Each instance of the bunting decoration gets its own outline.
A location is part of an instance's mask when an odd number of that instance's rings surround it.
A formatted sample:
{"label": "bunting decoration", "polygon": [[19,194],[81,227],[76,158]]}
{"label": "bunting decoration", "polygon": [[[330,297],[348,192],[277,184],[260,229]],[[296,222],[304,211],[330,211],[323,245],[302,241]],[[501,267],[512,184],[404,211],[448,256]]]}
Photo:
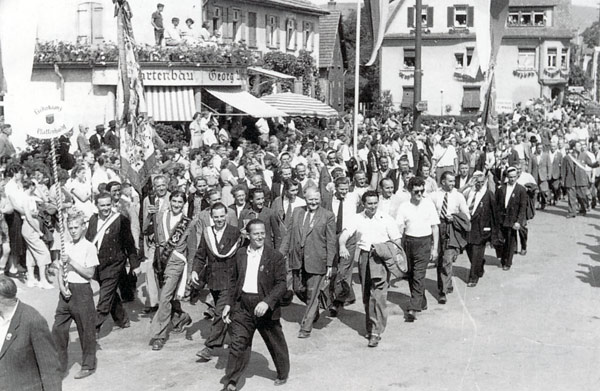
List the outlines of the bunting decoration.
{"label": "bunting decoration", "polygon": [[117,102],[117,122],[120,141],[121,173],[139,193],[150,175],[150,171],[156,163],[154,146],[153,142],[154,130],[147,117],[147,111],[141,72],[135,48],[136,46],[131,23],[132,14],[128,2],[124,0],[112,0],[115,4],[115,15],[117,19],[119,59],[118,65]]}

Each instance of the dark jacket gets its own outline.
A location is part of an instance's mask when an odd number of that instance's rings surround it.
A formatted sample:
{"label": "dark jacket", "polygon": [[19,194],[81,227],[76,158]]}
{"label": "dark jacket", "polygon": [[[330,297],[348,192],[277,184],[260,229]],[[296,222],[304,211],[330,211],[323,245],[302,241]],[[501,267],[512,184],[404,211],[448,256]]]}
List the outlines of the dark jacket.
{"label": "dark jacket", "polygon": [[[286,275],[286,268],[283,255],[277,251],[267,246],[264,246],[258,272],[257,283],[259,299],[267,304],[270,308],[264,316],[277,321],[281,316],[280,305],[280,301],[287,290]],[[230,276],[228,295],[228,303],[232,308],[240,300],[247,269],[247,247],[243,247],[238,250],[232,264]]]}
{"label": "dark jacket", "polygon": [[277,215],[271,208],[264,207],[257,215],[254,210],[250,208],[242,210],[238,219],[238,227],[243,230],[244,226],[244,221],[250,220],[256,218],[262,220],[265,224],[266,235],[265,244],[273,248],[278,249],[282,241],[279,225],[279,220]]}
{"label": "dark jacket", "polygon": [[456,213],[452,215],[453,217],[451,224],[447,224],[446,226],[448,230],[448,236],[447,247],[461,250],[465,248],[467,244],[467,240],[469,232],[471,228],[469,216],[463,213]]}
{"label": "dark jacket", "polygon": [[[136,269],[139,265],[139,260],[130,227],[130,221],[122,215],[119,215],[117,219],[109,226],[104,235],[101,246],[98,251],[99,264],[97,271],[99,272],[108,267],[115,264],[124,263],[126,259],[129,259],[131,268]],[[90,219],[85,237],[88,241],[93,242],[99,228],[98,225],[98,214],[94,214]]]}
{"label": "dark jacket", "polygon": [[488,189],[477,206],[475,206],[471,217],[471,229],[468,234],[467,241],[470,244],[480,245],[492,240],[492,235],[496,233],[497,229],[496,225],[497,221],[497,216],[496,205],[492,194]]}
{"label": "dark jacket", "polygon": [[525,226],[527,209],[528,197],[526,189],[521,185],[517,183],[511,196],[507,207],[505,207],[505,197],[507,188],[507,184],[503,184],[496,193],[496,205],[498,213],[498,223],[500,227],[512,227],[517,221],[521,226]]}
{"label": "dark jacket", "polygon": [[[197,272],[200,277],[201,283],[206,284],[206,289],[217,290],[224,290],[228,288],[229,278],[229,271],[233,257],[227,258],[216,257],[210,249],[206,238],[203,231],[199,246],[194,258],[193,267],[193,271]],[[236,245],[240,236],[240,232],[237,227],[227,224],[220,242],[217,243],[220,253],[225,254]]]}
{"label": "dark jacket", "polygon": [[9,326],[6,338],[0,352],[0,389],[4,390],[51,391],[60,391],[62,387],[62,377],[60,372],[58,356],[51,334],[46,321],[35,309],[26,304],[18,302],[14,315]]}
{"label": "dark jacket", "polygon": [[96,133],[89,138],[89,144],[92,151],[96,151],[96,150],[100,149],[104,141],[102,137]]}

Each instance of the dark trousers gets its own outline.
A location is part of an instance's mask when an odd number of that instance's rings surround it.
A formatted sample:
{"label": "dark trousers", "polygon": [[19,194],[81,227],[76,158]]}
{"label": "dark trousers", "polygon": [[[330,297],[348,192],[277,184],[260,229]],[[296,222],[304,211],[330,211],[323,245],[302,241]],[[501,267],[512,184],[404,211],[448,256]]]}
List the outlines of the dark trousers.
{"label": "dark trousers", "polygon": [[485,257],[484,259],[485,251],[485,243],[481,244],[468,244],[466,248],[467,255],[471,264],[468,282],[472,282],[477,283],[479,278],[483,277],[484,271]]}
{"label": "dark trousers", "polygon": [[510,227],[503,227],[501,228],[504,241],[501,257],[501,262],[502,266],[506,266],[511,267],[514,254],[516,250],[517,246],[517,231]]}
{"label": "dark trousers", "polygon": [[52,333],[58,353],[61,372],[66,373],[68,364],[68,355],[69,333],[71,323],[74,319],[76,325],[82,351],[82,356],[81,369],[88,369],[92,370],[96,369],[96,363],[95,310],[93,298],[93,293],[89,283],[76,284],[70,282],[69,287],[72,295],[68,301],[60,294],[57,308],[55,314],[55,320],[52,329]]}
{"label": "dark trousers", "polygon": [[222,313],[228,299],[227,290],[210,290],[212,296],[214,300],[214,314],[209,335],[205,342],[205,346],[210,348],[223,346],[227,330],[227,326],[222,319]]}
{"label": "dark trousers", "polygon": [[320,290],[320,285],[325,275],[307,273],[303,268],[299,270],[293,270],[293,285],[294,291],[298,298],[307,305],[301,324],[301,330],[308,332],[312,331],[314,320],[319,310],[319,302],[318,298]]}
{"label": "dark trousers", "polygon": [[287,379],[290,369],[289,354],[287,345],[279,319],[272,321],[269,310],[265,316],[259,318],[254,315],[254,309],[260,300],[258,295],[247,294],[243,293],[240,300],[235,305],[231,317],[230,331],[231,341],[226,371],[226,379],[227,383],[237,384],[248,364],[250,359],[252,343],[254,334],[257,328],[274,362],[278,379]]}
{"label": "dark trousers", "polygon": [[587,201],[585,193],[585,186],[577,186],[575,187],[567,187],[566,189],[568,200],[568,214],[574,216],[579,212],[586,210]]}
{"label": "dark trousers", "polygon": [[98,332],[110,313],[115,323],[118,326],[122,326],[129,320],[126,312],[124,308],[120,297],[117,291],[118,283],[121,278],[121,274],[125,274],[125,262],[118,262],[105,267],[98,272],[98,280],[100,287],[99,297],[96,309],[97,313],[96,328]]}
{"label": "dark trousers", "polygon": [[527,226],[521,226],[518,233],[519,239],[520,240],[521,250],[527,250],[528,233],[528,229]]}
{"label": "dark trousers", "polygon": [[427,301],[425,295],[425,285],[426,269],[431,257],[432,236],[420,237],[414,237],[406,236],[404,240],[404,247],[408,262],[408,272],[409,286],[411,294],[411,298],[408,306],[408,310],[420,311],[427,309]]}
{"label": "dark trousers", "polygon": [[552,196],[553,201],[555,202],[559,200],[561,196],[561,184],[559,179],[550,179],[549,182],[550,193]]}
{"label": "dark trousers", "polygon": [[449,238],[448,233],[448,225],[445,221],[440,224],[440,248],[437,263],[437,284],[440,295],[444,295],[453,289],[452,283],[453,269],[453,264],[459,253],[459,249],[448,247]]}
{"label": "dark trousers", "polygon": [[129,302],[135,300],[136,286],[135,282],[137,282],[136,277],[135,279],[130,277],[127,272],[125,272],[120,274],[119,278],[118,287],[121,297],[124,302]]}

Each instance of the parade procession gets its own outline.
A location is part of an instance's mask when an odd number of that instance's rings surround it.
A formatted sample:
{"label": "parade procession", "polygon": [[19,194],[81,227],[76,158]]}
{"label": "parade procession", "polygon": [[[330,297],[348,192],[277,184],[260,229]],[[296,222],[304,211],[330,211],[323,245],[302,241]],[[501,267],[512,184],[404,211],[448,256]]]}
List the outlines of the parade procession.
{"label": "parade procession", "polygon": [[600,21],[596,2],[583,0],[391,0],[199,0],[0,0],[0,391],[118,390],[402,390],[597,390],[600,337],[600,225]]}

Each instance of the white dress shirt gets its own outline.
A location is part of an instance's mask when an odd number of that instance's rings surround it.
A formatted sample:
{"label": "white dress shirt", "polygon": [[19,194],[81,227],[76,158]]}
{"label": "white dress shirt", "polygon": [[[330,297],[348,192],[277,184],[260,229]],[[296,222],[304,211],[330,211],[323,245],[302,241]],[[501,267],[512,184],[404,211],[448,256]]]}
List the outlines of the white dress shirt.
{"label": "white dress shirt", "polygon": [[[466,201],[464,195],[454,188],[448,193],[447,212],[447,216],[458,213],[463,213],[470,216]],[[437,209],[438,213],[440,213],[442,208],[444,197],[446,192],[440,189],[430,195],[430,197]]]}
{"label": "white dress shirt", "polygon": [[17,300],[17,304],[14,307],[10,312],[2,314],[0,317],[0,352],[2,349],[3,345],[7,339],[13,338],[15,336],[8,336],[8,330],[13,317],[16,311],[17,307],[19,303]]}
{"label": "white dress shirt", "polygon": [[[474,212],[477,207],[481,201],[487,190],[487,186],[483,185],[479,191],[470,191],[467,200],[467,204],[469,207],[473,204],[474,205],[473,210]],[[472,189],[475,190],[475,188]]]}
{"label": "white dress shirt", "polygon": [[381,243],[391,240],[395,240],[401,238],[401,234],[395,221],[388,215],[383,213],[378,210],[371,219],[363,212],[356,215],[348,224],[348,230],[351,236],[355,232],[359,232],[361,236],[357,247],[365,251],[370,251],[372,244]]}
{"label": "white dress shirt", "polygon": [[[226,224],[221,230],[217,230],[215,226],[214,227],[214,222],[212,222],[212,230],[216,238],[216,243],[219,243],[221,240],[224,234],[225,228],[226,230]],[[211,219],[212,221],[212,218]]]}
{"label": "white dress shirt", "polygon": [[249,246],[247,249],[247,264],[245,278],[242,290],[245,293],[258,294],[258,276],[260,261],[263,253],[264,247],[254,250]]}
{"label": "white dress shirt", "polygon": [[505,199],[505,208],[508,207],[509,201],[514,190],[516,185],[511,185],[507,183]]}
{"label": "white dress shirt", "polygon": [[404,227],[404,235],[412,237],[425,237],[432,234],[432,225],[440,225],[440,222],[437,210],[431,199],[423,197],[418,205],[413,204],[410,200],[401,204],[397,212],[396,222],[400,226]]}
{"label": "white dress shirt", "polygon": [[[70,242],[65,242],[65,252],[70,257],[72,262],[74,262],[83,267],[87,268],[99,265],[96,247],[90,242],[83,237],[76,243]],[[85,278],[75,271],[72,270],[67,273],[67,281],[70,283],[75,283],[82,284],[89,283],[89,279]]]}
{"label": "white dress shirt", "polygon": [[[347,193],[343,201],[343,210],[342,225],[345,227],[357,213],[357,203],[356,194],[352,193]],[[332,210],[337,221],[339,209],[340,200],[334,195],[332,199]]]}

